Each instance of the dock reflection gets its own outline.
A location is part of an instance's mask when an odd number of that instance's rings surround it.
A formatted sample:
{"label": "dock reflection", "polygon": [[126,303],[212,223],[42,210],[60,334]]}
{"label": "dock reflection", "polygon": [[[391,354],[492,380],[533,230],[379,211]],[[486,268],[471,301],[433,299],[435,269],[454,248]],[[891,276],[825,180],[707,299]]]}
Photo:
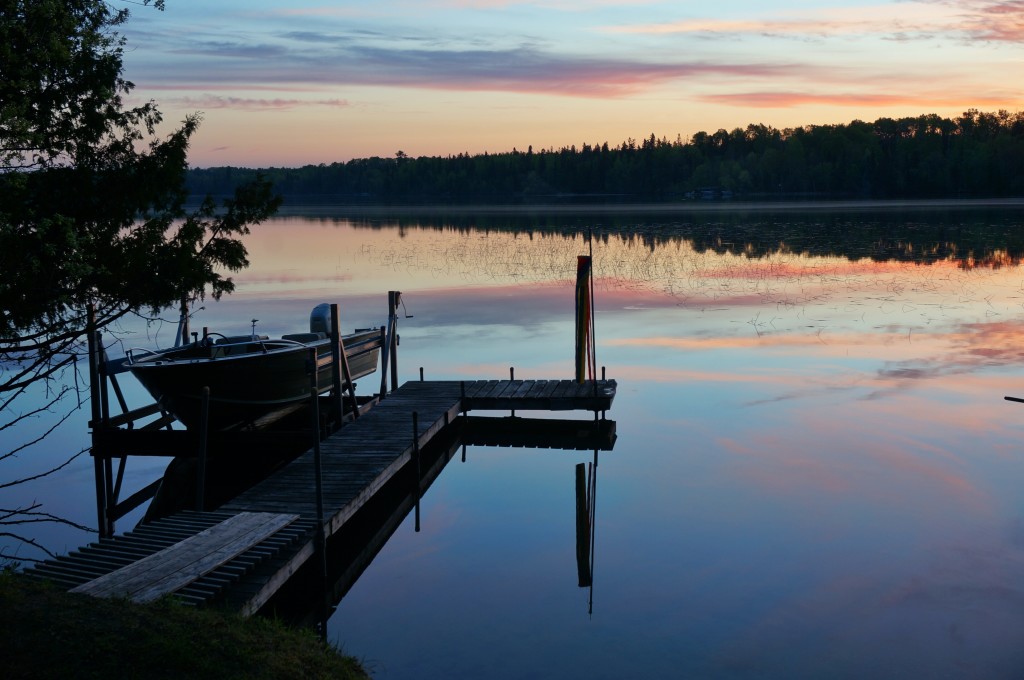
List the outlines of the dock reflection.
{"label": "dock reflection", "polygon": [[326,630],[326,623],[336,607],[410,513],[416,510],[418,531],[418,503],[451,460],[460,454],[464,462],[466,446],[490,446],[592,451],[594,456],[585,484],[583,499],[586,528],[581,534],[579,510],[577,516],[577,566],[580,576],[580,587],[590,587],[589,609],[593,603],[594,500],[598,451],[612,451],[616,438],[614,421],[602,419],[590,421],[495,417],[461,416],[431,441],[430,446],[420,451],[420,459],[405,465],[366,505],[329,539],[326,548],[326,574],[321,574],[321,560],[309,560],[261,610],[260,614],[271,616],[294,624]]}
{"label": "dock reflection", "polygon": [[588,603],[588,613],[593,614],[593,581],[595,552],[594,551],[596,526],[596,496],[598,461],[598,450],[595,448],[591,464],[578,463],[575,468],[576,520],[576,557],[579,588],[589,588]]}

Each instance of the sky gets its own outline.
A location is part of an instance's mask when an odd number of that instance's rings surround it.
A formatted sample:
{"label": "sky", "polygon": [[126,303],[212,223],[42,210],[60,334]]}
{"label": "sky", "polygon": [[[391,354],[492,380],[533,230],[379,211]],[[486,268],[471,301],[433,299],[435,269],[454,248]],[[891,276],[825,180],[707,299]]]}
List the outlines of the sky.
{"label": "sky", "polygon": [[197,111],[204,119],[189,154],[192,166],[291,167],[405,153],[410,157],[492,153],[621,142],[650,137],[685,141],[695,133],[762,124],[780,129],[933,113],[952,118],[969,109],[1021,111],[1024,106],[1024,0],[753,1],[559,0],[528,2],[517,0],[298,0],[168,0],[163,13],[140,5],[122,32],[128,38],[124,75],[136,85],[130,103],[155,100],[170,126]]}

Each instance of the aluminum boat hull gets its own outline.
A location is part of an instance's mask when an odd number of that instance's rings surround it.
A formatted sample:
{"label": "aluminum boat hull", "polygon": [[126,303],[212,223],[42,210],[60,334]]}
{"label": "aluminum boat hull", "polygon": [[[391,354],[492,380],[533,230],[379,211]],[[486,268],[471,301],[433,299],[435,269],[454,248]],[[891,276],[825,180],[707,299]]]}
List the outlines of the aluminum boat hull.
{"label": "aluminum boat hull", "polygon": [[[203,387],[209,387],[208,428],[219,429],[249,423],[272,412],[309,399],[312,390],[310,358],[310,349],[316,349],[318,358],[317,389],[319,393],[330,391],[333,384],[333,367],[330,361],[331,343],[328,339],[308,341],[258,339],[209,345],[200,343],[148,355],[133,361],[130,365],[131,372],[162,407],[190,429],[201,425]],[[379,330],[343,336],[352,381],[376,371],[379,357]]]}

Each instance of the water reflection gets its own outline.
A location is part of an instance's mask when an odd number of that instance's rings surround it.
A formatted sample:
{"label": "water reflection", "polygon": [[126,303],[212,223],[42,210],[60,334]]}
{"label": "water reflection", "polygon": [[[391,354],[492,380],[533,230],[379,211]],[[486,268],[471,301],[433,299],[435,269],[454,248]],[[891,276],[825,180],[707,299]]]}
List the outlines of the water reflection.
{"label": "water reflection", "polygon": [[285,207],[283,214],[327,225],[349,224],[360,229],[380,230],[397,229],[401,238],[424,228],[440,232],[455,230],[467,235],[513,233],[531,238],[554,235],[573,240],[595,230],[604,240],[616,237],[639,241],[652,251],[672,241],[688,240],[697,251],[765,257],[781,251],[816,256],[836,256],[852,260],[863,259],[926,262],[954,260],[965,268],[1018,265],[1024,252],[1024,235],[1017,228],[1023,200],[986,202],[953,201],[829,204],[762,203],[753,205],[671,210],[623,206],[588,209],[583,207],[562,211],[496,210],[484,206],[452,209],[436,208],[428,212],[376,210],[369,211],[373,216],[331,208]]}
{"label": "water reflection", "polygon": [[[591,593],[579,590],[575,495],[568,489],[577,458],[531,448],[468,448],[468,465],[447,465],[422,499],[424,525],[417,535],[406,516],[350,586],[329,623],[330,638],[371,663],[378,677],[867,677],[1016,677],[1024,666],[1024,456],[1024,416],[1004,395],[1024,396],[1024,269],[1018,264],[1024,232],[1019,211],[933,211],[667,216],[588,215],[397,218],[280,219],[261,226],[248,242],[253,268],[237,275],[238,293],[207,310],[221,327],[259,317],[268,335],[304,323],[312,303],[341,299],[343,326],[377,326],[385,322],[384,290],[403,289],[411,318],[403,324],[400,379],[464,379],[505,377],[511,365],[522,379],[573,375],[573,266],[587,228],[595,228],[597,359],[620,384],[614,410],[619,436],[615,454],[601,457],[599,600],[590,618],[582,614]],[[30,497],[57,498],[89,520],[91,469],[87,467],[37,486]]]}
{"label": "water reflection", "polygon": [[598,452],[595,448],[593,461],[589,465],[578,463],[575,469],[576,515],[576,556],[579,587],[589,589],[588,613],[593,615],[593,600],[596,524],[596,501]]}
{"label": "water reflection", "polygon": [[545,418],[461,416],[420,451],[419,463],[410,462],[400,471],[327,542],[325,574],[318,573],[322,564],[318,559],[309,560],[295,576],[261,609],[261,614],[324,630],[335,608],[410,514],[415,510],[414,532],[420,532],[419,504],[450,461],[461,453],[461,463],[467,463],[466,447],[521,447],[550,450],[553,455],[565,455],[554,450],[594,450],[589,472],[579,473],[585,464],[577,464],[576,497],[576,554],[580,588],[589,588],[588,610],[593,611],[594,538],[596,530],[596,474],[599,451],[612,451],[616,440],[614,421],[604,419],[576,420]]}

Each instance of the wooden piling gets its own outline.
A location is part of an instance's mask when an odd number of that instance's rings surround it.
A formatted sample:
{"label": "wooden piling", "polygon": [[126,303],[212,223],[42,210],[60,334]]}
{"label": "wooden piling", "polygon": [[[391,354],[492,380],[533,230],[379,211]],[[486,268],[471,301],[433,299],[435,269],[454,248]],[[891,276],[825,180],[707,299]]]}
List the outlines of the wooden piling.
{"label": "wooden piling", "polygon": [[195,508],[197,512],[203,512],[205,508],[205,490],[208,436],[208,431],[210,396],[210,390],[209,386],[203,386],[201,394],[200,420],[196,480],[197,478]]}

